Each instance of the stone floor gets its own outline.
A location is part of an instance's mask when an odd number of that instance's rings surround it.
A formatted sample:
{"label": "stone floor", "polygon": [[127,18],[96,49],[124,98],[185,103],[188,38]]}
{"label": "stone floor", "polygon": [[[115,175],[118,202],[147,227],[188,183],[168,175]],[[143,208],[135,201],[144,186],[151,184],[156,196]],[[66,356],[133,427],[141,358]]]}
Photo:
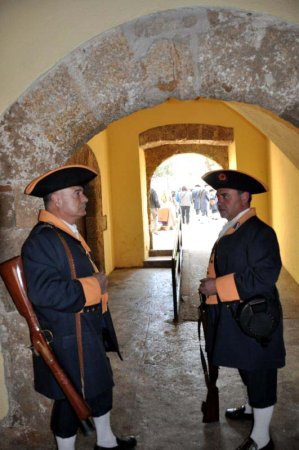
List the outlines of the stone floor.
{"label": "stone floor", "polygon": [[[245,394],[237,372],[232,369],[221,369],[218,381],[220,396],[220,423],[202,424],[201,402],[205,399],[206,391],[200,359],[197,331],[197,290],[199,278],[204,274],[210,247],[221,225],[219,220],[200,224],[193,216],[192,223],[184,226],[183,235],[184,254],[182,291],[183,299],[180,310],[180,320],[178,324],[173,324],[173,314],[171,274],[169,269],[130,269],[116,270],[109,276],[110,292],[110,305],[124,360],[120,361],[115,354],[110,354],[116,385],[114,389],[114,407],[112,413],[112,427],[118,435],[134,434],[138,438],[138,450],[234,450],[250,432],[250,423],[229,423],[224,416],[225,407],[241,405]],[[299,372],[298,351],[299,329],[298,325],[299,287],[284,270],[278,280],[284,309],[285,339],[287,351],[287,366],[279,372],[278,404],[275,409],[272,424],[272,434],[276,450],[294,450],[299,448],[298,426],[299,422]],[[49,434],[48,439],[33,447],[29,436],[24,436],[23,445],[9,445],[5,440],[3,449],[42,450],[56,449],[54,442]],[[78,435],[76,450],[92,449],[95,441],[95,436],[85,437]]]}

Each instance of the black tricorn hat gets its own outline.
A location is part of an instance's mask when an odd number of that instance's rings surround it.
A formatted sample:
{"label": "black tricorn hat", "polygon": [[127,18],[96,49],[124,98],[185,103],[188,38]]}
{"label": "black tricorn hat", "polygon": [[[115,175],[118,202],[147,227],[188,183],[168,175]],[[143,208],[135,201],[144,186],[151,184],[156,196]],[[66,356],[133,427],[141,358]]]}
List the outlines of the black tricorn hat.
{"label": "black tricorn hat", "polygon": [[248,174],[235,170],[217,170],[208,172],[202,176],[202,179],[216,190],[223,188],[228,188],[248,192],[252,194],[255,194],[267,192],[268,189],[265,184]]}
{"label": "black tricorn hat", "polygon": [[84,186],[98,175],[96,171],[84,165],[74,164],[76,165],[70,165],[62,166],[56,169],[51,170],[33,180],[25,189],[24,194],[42,198],[51,193],[72,186]]}

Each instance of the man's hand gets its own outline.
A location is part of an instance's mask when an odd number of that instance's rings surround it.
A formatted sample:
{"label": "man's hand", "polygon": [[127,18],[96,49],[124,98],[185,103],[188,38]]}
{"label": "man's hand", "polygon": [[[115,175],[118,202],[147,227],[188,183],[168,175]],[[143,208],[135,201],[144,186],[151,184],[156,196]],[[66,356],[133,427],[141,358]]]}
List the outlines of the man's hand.
{"label": "man's hand", "polygon": [[205,278],[200,280],[199,291],[199,292],[203,294],[207,297],[211,295],[217,294],[216,285],[216,278]]}
{"label": "man's hand", "polygon": [[97,280],[99,283],[101,290],[102,294],[103,294],[107,293],[108,287],[108,279],[104,272],[100,271],[102,272],[93,273],[95,274],[93,275]]}

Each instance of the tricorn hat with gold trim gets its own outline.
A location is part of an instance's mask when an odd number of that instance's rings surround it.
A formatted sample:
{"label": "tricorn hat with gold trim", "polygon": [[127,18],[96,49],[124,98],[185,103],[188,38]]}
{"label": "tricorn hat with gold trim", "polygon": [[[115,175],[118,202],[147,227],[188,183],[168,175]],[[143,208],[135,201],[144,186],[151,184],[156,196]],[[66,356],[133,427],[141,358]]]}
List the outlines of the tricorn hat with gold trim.
{"label": "tricorn hat with gold trim", "polygon": [[96,171],[84,165],[74,164],[76,165],[67,165],[51,170],[36,178],[26,187],[24,192],[25,194],[41,198],[53,192],[73,186],[84,186],[98,175]]}
{"label": "tricorn hat with gold trim", "polygon": [[248,192],[252,194],[255,194],[267,192],[268,189],[265,184],[248,174],[235,170],[217,170],[208,172],[202,176],[202,179],[216,190],[223,188],[228,188]]}

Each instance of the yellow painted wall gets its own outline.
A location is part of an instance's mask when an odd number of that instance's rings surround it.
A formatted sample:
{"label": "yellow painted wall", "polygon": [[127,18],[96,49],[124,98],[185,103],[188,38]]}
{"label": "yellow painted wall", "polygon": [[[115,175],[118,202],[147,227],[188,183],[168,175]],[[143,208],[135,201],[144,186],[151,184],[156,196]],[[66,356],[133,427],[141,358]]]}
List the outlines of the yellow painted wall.
{"label": "yellow painted wall", "polygon": [[[267,158],[268,144],[267,139],[240,115],[228,107],[224,102],[209,100],[195,100],[182,102],[175,100],[171,100],[156,107],[140,111],[111,124],[108,128],[109,157],[111,176],[111,195],[113,218],[114,261],[116,267],[123,267],[142,266],[148,244],[144,240],[144,230],[146,203],[146,197],[142,195],[144,179],[139,177],[141,171],[138,143],[138,135],[149,128],[174,123],[201,123],[233,127],[235,131],[235,143],[236,159],[239,169],[257,176],[263,181],[267,183]],[[269,214],[267,194],[262,194],[254,199],[253,206],[257,207],[259,216],[269,223]]]}
{"label": "yellow painted wall", "polygon": [[114,255],[113,234],[112,211],[112,206],[110,186],[110,174],[109,155],[108,138],[107,131],[103,131],[91,139],[88,144],[94,153],[98,163],[100,170],[102,194],[102,214],[107,216],[107,229],[103,233],[104,245],[105,267],[106,273],[110,273],[114,268]]}
{"label": "yellow painted wall", "polygon": [[146,168],[145,155],[143,150],[139,148],[140,168],[140,175],[141,189],[142,207],[143,229],[144,242],[144,246],[145,254],[147,255],[150,248],[150,235],[149,231],[150,231],[148,226],[149,222],[148,209],[147,198],[148,192],[147,194],[146,173]]}
{"label": "yellow painted wall", "polygon": [[299,253],[298,249],[299,235],[299,211],[298,207],[299,185],[299,171],[294,165],[271,141],[269,144],[269,175],[271,187],[271,207],[272,223],[278,237],[283,265],[295,280],[299,283]]}
{"label": "yellow painted wall", "polygon": [[[237,125],[234,129],[235,135],[236,157],[236,169],[249,173],[253,175],[268,185],[269,185],[268,174],[268,152],[267,150],[269,141],[265,135],[260,132],[248,121],[240,114],[236,113],[239,117],[240,121],[235,117],[235,122]],[[271,225],[270,220],[270,215],[269,194],[260,194],[253,196],[252,206],[256,207],[259,217],[266,222]],[[230,108],[229,103],[225,105]]]}
{"label": "yellow painted wall", "polygon": [[236,150],[235,142],[232,142],[228,147],[228,152],[229,168],[235,170],[237,169]]}
{"label": "yellow painted wall", "polygon": [[143,113],[135,115],[135,114],[114,123],[108,127],[109,143],[109,153],[111,176],[111,190],[113,214],[113,235],[115,246],[114,258],[116,267],[127,267],[142,266],[144,257],[143,220],[141,198],[140,167],[138,140],[138,136],[142,120]]}
{"label": "yellow painted wall", "polygon": [[299,252],[295,250],[299,237],[299,210],[290,201],[290,193],[295,200],[299,193],[299,183],[298,170],[293,164],[275,145],[239,114],[230,109],[223,101],[203,100],[182,102],[171,100],[154,108],[143,110],[110,125],[107,130],[95,136],[89,143],[98,161],[101,173],[103,214],[107,216],[108,229],[104,232],[105,262],[107,274],[117,267],[127,267],[142,266],[144,257],[149,247],[147,201],[146,193],[144,152],[138,147],[138,134],[150,128],[171,123],[203,123],[234,127],[235,139],[231,149],[230,166],[254,175],[270,186],[270,193],[253,196],[253,203],[260,218],[271,225],[277,233],[280,245],[283,265],[298,283],[299,279]]}

